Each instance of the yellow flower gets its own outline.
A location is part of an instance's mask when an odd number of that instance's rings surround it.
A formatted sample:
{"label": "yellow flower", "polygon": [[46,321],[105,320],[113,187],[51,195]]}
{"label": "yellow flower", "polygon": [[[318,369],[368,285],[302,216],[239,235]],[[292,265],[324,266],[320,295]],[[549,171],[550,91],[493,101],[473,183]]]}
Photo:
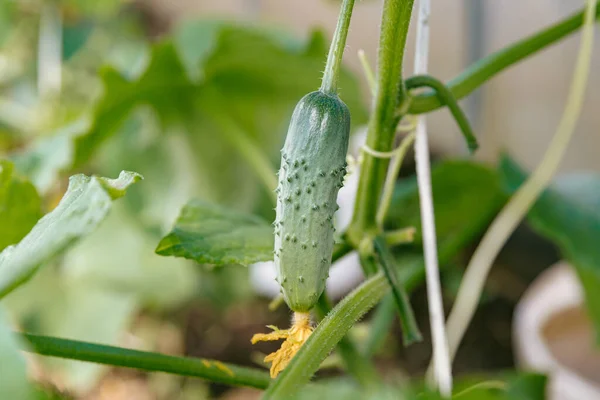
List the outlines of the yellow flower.
{"label": "yellow flower", "polygon": [[290,329],[280,330],[277,327],[269,326],[274,331],[266,334],[255,334],[251,340],[252,344],[262,341],[273,341],[282,339],[286,339],[279,350],[266,356],[264,360],[266,362],[271,363],[270,374],[273,379],[288,365],[290,361],[313,331],[310,321],[310,313],[300,313],[296,312],[294,315],[293,324]]}

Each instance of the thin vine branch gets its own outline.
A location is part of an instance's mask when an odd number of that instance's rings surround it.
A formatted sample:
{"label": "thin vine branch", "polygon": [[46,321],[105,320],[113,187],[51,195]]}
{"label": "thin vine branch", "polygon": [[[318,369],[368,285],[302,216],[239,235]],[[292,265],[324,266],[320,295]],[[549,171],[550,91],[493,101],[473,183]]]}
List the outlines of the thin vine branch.
{"label": "thin vine branch", "polygon": [[[339,342],[336,349],[339,354],[346,369],[356,381],[366,388],[381,384],[381,380],[375,367],[368,355],[359,352],[350,337],[346,335]],[[320,320],[325,318],[332,308],[331,303],[324,292],[315,307],[315,312]]]}
{"label": "thin vine branch", "polygon": [[[383,8],[378,57],[376,82],[377,82],[372,115],[369,122],[366,145],[373,150],[381,152],[387,152],[391,150],[395,134],[396,120],[396,110],[399,104],[404,104],[408,98],[403,84],[397,84],[401,81],[402,71],[402,64],[406,41],[413,5],[413,0],[385,0]],[[365,153],[361,171],[353,221],[348,232],[351,241],[356,245],[361,241],[366,234],[374,234],[377,230],[376,215],[383,186],[390,160],[379,158]]]}
{"label": "thin vine branch", "polygon": [[331,95],[337,95],[339,72],[341,65],[345,46],[354,4],[354,0],[344,0],[339,16],[336,28],[328,55],[322,83],[320,90],[324,93]]}
{"label": "thin vine branch", "polygon": [[249,368],[207,359],[178,357],[111,346],[96,344],[73,340],[28,334],[20,334],[23,340],[24,346],[22,350],[46,356],[56,357],[121,367],[133,368],[146,371],[161,372],[206,379],[210,381],[231,385],[252,387],[260,389],[265,389],[271,381],[267,372],[256,369]]}
{"label": "thin vine branch", "polygon": [[418,75],[408,78],[405,83],[408,90],[423,87],[428,87],[434,90],[437,97],[443,104],[447,106],[460,129],[467,144],[469,150],[472,154],[478,147],[478,143],[470,124],[465,114],[449,89],[442,82],[430,75]]}
{"label": "thin vine branch", "polygon": [[[521,61],[539,51],[555,43],[576,31],[582,26],[584,19],[584,12],[582,11],[546,29],[519,41],[492,54],[475,63],[453,79],[449,81],[447,85],[457,100],[464,98],[487,81],[505,69]],[[412,101],[408,113],[413,114],[419,114],[429,112],[444,106],[433,92],[415,96]],[[595,10],[595,19],[600,19],[600,7]]]}

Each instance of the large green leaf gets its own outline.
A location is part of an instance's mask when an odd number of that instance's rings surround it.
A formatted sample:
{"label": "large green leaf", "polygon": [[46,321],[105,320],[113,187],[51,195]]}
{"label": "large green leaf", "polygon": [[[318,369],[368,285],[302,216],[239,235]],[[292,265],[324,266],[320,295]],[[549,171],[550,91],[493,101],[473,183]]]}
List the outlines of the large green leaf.
{"label": "large green leaf", "polygon": [[25,360],[19,349],[21,346],[17,343],[18,339],[13,333],[4,315],[4,312],[0,307],[0,399],[13,399],[26,400],[34,398],[34,392],[28,380]]}
{"label": "large green leaf", "polygon": [[41,200],[32,184],[16,175],[13,166],[10,162],[0,160],[0,251],[7,246],[15,243],[22,239],[31,229],[39,218],[41,211]]}
{"label": "large green leaf", "polygon": [[93,176],[77,175],[70,178],[67,192],[54,210],[40,219],[30,232],[17,244],[5,248],[0,255],[0,298],[28,280],[41,264],[60,252],[79,238],[92,232],[105,217],[110,209],[112,200],[116,199],[124,195],[127,187],[142,178],[136,173],[123,171],[117,179],[111,179]]}
{"label": "large green leaf", "polygon": [[189,258],[199,263],[220,265],[227,264],[237,264],[248,265],[256,262],[271,260],[273,256],[273,231],[271,226],[265,221],[255,216],[237,212],[215,205],[196,200],[192,200],[185,206],[172,231],[162,239],[156,250],[158,254]]}
{"label": "large green leaf", "polygon": [[[451,249],[458,243],[464,245],[463,237],[476,235],[484,229],[506,200],[506,196],[503,192],[497,172],[483,165],[467,161],[447,161],[435,165],[432,170],[432,186],[434,203],[436,230],[440,243],[440,258],[446,248]],[[396,187],[387,219],[388,226],[395,228],[414,226],[417,230],[414,245],[421,249],[421,227],[419,198],[416,178],[412,177],[402,181]]]}
{"label": "large green leaf", "polygon": [[[193,200],[184,207],[180,216],[171,232],[160,243],[156,249],[159,254],[190,258],[202,263],[224,264],[229,263],[248,264],[272,259],[273,235],[272,227],[262,219],[201,201]],[[442,163],[434,167],[432,177],[437,227],[440,240],[440,257],[446,259],[482,230],[503,204],[506,198],[501,189],[498,174],[485,166],[465,161],[453,161]],[[393,227],[420,226],[418,189],[415,180],[411,178],[400,183],[397,188],[388,217],[388,226]],[[413,247],[420,253],[420,243]],[[410,258],[405,248],[404,255]]]}
{"label": "large green leaf", "polygon": [[[600,248],[599,244],[600,232],[600,175],[580,174],[565,175],[542,194],[528,214],[528,221],[535,230],[555,243],[560,249],[563,255],[576,269],[584,289],[586,302],[590,314],[600,336]],[[500,162],[500,170],[506,182],[509,191],[514,192],[527,177],[526,173],[512,160],[506,156]]]}
{"label": "large green leaf", "polygon": [[[104,86],[104,94],[95,107],[90,128],[83,131],[76,140],[74,165],[78,166],[90,159],[139,106],[149,106],[156,114],[162,133],[185,133],[185,145],[194,156],[194,170],[201,185],[198,197],[222,204],[239,206],[240,201],[249,203],[246,209],[251,207],[260,187],[249,162],[240,146],[241,141],[251,144],[268,164],[272,164],[274,174],[281,146],[293,108],[302,96],[318,87],[327,47],[322,34],[316,32],[307,43],[283,40],[271,33],[256,28],[237,26],[222,22],[204,21],[180,27],[173,39],[166,39],[153,46],[147,66],[141,74],[134,78],[125,77],[115,69],[105,68],[101,74]],[[349,104],[355,125],[367,120],[357,82],[345,71],[341,80],[341,97]],[[144,170],[139,170],[153,183],[154,178]],[[156,138],[159,148],[164,140]]]}
{"label": "large green leaf", "polygon": [[[198,293],[198,269],[191,263],[183,259],[160,257],[153,252],[157,240],[146,232],[128,215],[124,202],[114,203],[110,213],[98,228],[71,248],[60,257],[60,264],[52,263],[38,272],[27,284],[2,299],[2,303],[27,332],[114,345],[121,344],[124,330],[131,326],[140,308],[161,312],[178,307]],[[87,392],[96,385],[108,368],[102,365],[59,359],[45,358],[41,361],[50,378],[60,382],[60,386],[74,395]]]}

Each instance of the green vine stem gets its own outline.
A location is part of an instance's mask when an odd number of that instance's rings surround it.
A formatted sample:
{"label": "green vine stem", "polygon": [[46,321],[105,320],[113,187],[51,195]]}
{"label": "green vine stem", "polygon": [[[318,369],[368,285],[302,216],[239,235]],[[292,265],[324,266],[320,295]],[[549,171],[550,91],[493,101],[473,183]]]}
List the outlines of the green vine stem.
{"label": "green vine stem", "polygon": [[[389,290],[387,280],[381,271],[362,284],[336,305],[330,313],[326,316],[297,353],[286,368],[269,387],[265,394],[264,399],[286,399],[290,393],[295,393],[302,385],[307,383],[330,352],[354,324],[358,320],[377,303]],[[413,287],[423,278],[423,266],[416,264],[410,268],[406,268],[398,273],[400,281],[408,288]]]}
{"label": "green vine stem", "polygon": [[[210,115],[211,122],[221,129],[223,138],[234,148],[238,151],[239,155],[246,161],[263,184],[269,195],[271,200],[276,204],[276,195],[274,191],[277,186],[277,179],[275,174],[273,165],[267,155],[249,135],[241,129],[237,123],[229,116],[225,115],[221,112],[212,112]],[[226,102],[219,93],[213,91],[210,99],[219,99],[218,104],[226,104]],[[214,107],[214,104],[207,104],[204,108]]]}
{"label": "green vine stem", "polygon": [[[531,55],[553,44],[579,29],[582,25],[584,20],[584,12],[582,11],[546,29],[527,38],[523,39],[476,62],[447,84],[453,95],[458,100],[464,98],[488,80],[505,69],[521,61]],[[429,112],[444,106],[443,102],[438,99],[434,92],[420,95],[413,98],[408,111],[411,114],[419,114]],[[595,19],[600,18],[600,8],[596,8]]]}
{"label": "green vine stem", "polygon": [[398,268],[394,259],[383,237],[379,235],[374,241],[374,246],[379,259],[379,264],[384,272],[392,291],[395,300],[402,329],[404,346],[407,346],[415,342],[422,341],[422,336],[415,318],[406,289],[403,284],[397,277],[397,272]]}
{"label": "green vine stem", "polygon": [[[364,387],[368,387],[380,383],[380,379],[374,365],[368,357],[359,352],[355,344],[348,336],[344,336],[338,344],[337,350],[347,371]],[[324,292],[320,297],[315,307],[315,312],[320,321],[331,311],[332,307],[330,301]],[[343,243],[335,247],[332,259],[333,263],[350,252],[352,249],[345,240]]]}
{"label": "green vine stem", "polygon": [[[370,149],[381,152],[389,152],[393,144],[397,120],[396,111],[399,104],[403,104],[408,98],[403,84],[397,84],[401,82],[402,70],[402,64],[413,4],[413,0],[385,0],[383,7],[382,21],[380,34],[376,81],[377,81],[373,110],[369,123],[366,144]],[[348,232],[350,239],[355,245],[359,243],[365,234],[372,234],[377,232],[376,216],[382,189],[390,160],[378,158],[365,153],[361,172],[353,220]]]}
{"label": "green vine stem", "polygon": [[405,81],[406,88],[409,90],[424,87],[428,87],[434,90],[436,95],[442,104],[446,105],[451,113],[460,129],[467,144],[469,151],[472,153],[478,149],[478,143],[470,124],[465,114],[449,89],[442,82],[430,75],[417,75],[411,77]]}
{"label": "green vine stem", "polygon": [[392,294],[387,294],[379,304],[371,321],[368,335],[364,346],[363,353],[368,356],[374,356],[383,344],[384,341],[391,328],[393,322],[396,309],[396,305],[395,300]]}
{"label": "green vine stem", "polygon": [[[344,336],[339,342],[337,346],[337,350],[347,371],[365,388],[379,385],[381,380],[373,364],[367,354],[360,353],[348,336]],[[320,298],[315,308],[315,312],[320,320],[324,319],[329,312],[331,311],[332,307],[327,297],[324,293]]]}
{"label": "green vine stem", "polygon": [[43,355],[121,367],[133,368],[148,371],[170,373],[185,376],[202,378],[214,382],[238,386],[246,386],[261,389],[265,389],[271,381],[268,373],[260,370],[238,366],[213,360],[170,356],[161,354],[65,339],[28,334],[21,334],[24,344],[23,350]]}
{"label": "green vine stem", "polygon": [[415,138],[414,132],[409,132],[402,140],[393,159],[391,167],[384,184],[382,197],[376,216],[376,221],[380,230],[383,231],[385,219],[387,215],[392,199],[394,189],[402,163],[410,147],[413,143]]}
{"label": "green vine stem", "polygon": [[340,12],[339,17],[328,55],[320,91],[326,94],[333,95],[337,95],[339,72],[342,62],[343,54],[345,46],[354,4],[354,0],[344,0]]}
{"label": "green vine stem", "polygon": [[389,289],[385,277],[380,273],[364,283],[356,289],[336,306],[321,322],[291,361],[287,367],[269,387],[265,393],[263,399],[286,399],[290,393],[294,393],[303,385],[307,383],[329,353],[339,342],[358,319],[374,306]]}

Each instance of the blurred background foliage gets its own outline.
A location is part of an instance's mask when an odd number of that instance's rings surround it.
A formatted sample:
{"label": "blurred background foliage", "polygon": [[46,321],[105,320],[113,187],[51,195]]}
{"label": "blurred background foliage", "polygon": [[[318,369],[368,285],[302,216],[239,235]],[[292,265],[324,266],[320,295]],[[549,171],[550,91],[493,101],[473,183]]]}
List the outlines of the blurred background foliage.
{"label": "blurred background foliage", "polygon": [[[184,21],[165,32],[144,2],[116,0],[5,0],[0,5],[0,250],[19,242],[43,215],[54,210],[67,188],[69,176],[78,173],[115,177],[124,169],[143,174],[144,181],[132,186],[97,229],[48,261],[32,280],[3,300],[0,327],[0,389],[20,398],[133,399],[257,398],[257,392],[220,386],[174,376],[141,373],[67,361],[29,356],[38,385],[33,390],[25,378],[25,362],[8,327],[15,326],[29,332],[170,353],[199,356],[250,365],[259,357],[248,339],[267,324],[287,326],[289,315],[282,307],[272,313],[250,282],[247,268],[237,265],[200,265],[182,258],[162,257],[153,252],[162,237],[170,231],[184,204],[193,197],[272,221],[273,215],[267,165],[274,173],[292,109],[302,95],[318,88],[330,36],[318,28],[305,37],[273,25],[205,18]],[[501,255],[478,314],[456,363],[458,373],[507,369],[514,365],[510,350],[510,314],[523,288],[544,268],[557,259],[559,249],[592,279],[588,293],[593,293],[600,276],[594,266],[596,248],[590,238],[600,232],[599,190],[587,190],[600,182],[597,175],[588,175],[583,185],[560,185],[561,194],[549,193],[531,216],[533,227],[559,247],[522,227]],[[472,246],[525,173],[507,158],[499,169],[469,161],[442,161],[437,154],[433,175],[436,215],[447,300],[451,301]],[[423,374],[430,356],[427,342],[402,350],[397,326],[393,335],[382,339],[377,364],[391,377]],[[410,159],[397,186],[387,223],[390,228],[419,227],[418,198]],[[351,109],[353,130],[360,137],[368,116],[369,97],[355,74],[345,69],[341,81],[341,96]],[[402,264],[422,263],[419,229],[416,243],[395,249]],[[424,291],[418,287],[413,298],[423,332],[427,332]],[[359,394],[350,383],[335,380],[334,385],[314,389],[343,395]],[[578,231],[569,220],[574,213],[587,223],[585,232]],[[358,324],[351,333],[364,342],[365,324]],[[589,297],[595,317],[600,320],[596,296]],[[582,237],[574,244],[557,233],[571,230],[570,238]],[[541,394],[540,379],[534,377],[530,386]],[[330,370],[323,370],[319,376],[335,376]],[[500,393],[488,398],[505,398]]]}

